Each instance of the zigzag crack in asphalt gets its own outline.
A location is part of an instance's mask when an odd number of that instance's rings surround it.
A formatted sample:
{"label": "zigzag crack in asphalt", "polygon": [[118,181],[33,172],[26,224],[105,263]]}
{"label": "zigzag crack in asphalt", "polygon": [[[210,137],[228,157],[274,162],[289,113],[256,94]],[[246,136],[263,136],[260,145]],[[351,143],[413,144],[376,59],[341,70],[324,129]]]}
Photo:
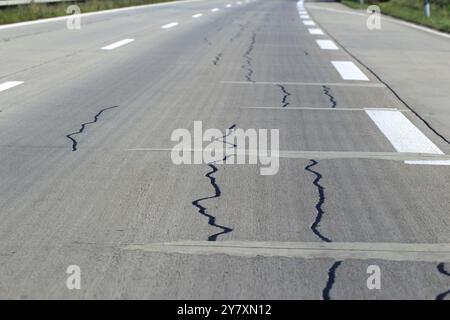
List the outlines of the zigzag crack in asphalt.
{"label": "zigzag crack in asphalt", "polygon": [[278,86],[281,90],[283,95],[281,103],[282,103],[281,107],[284,108],[286,107],[291,103],[287,101],[289,96],[291,96],[291,92],[290,94],[286,89],[285,86],[284,86],[280,84],[275,85]]}
{"label": "zigzag crack in asphalt", "polygon": [[[440,263],[437,267],[438,272],[448,277],[450,277],[450,272],[445,269],[445,265],[444,263]],[[436,296],[435,300],[444,300],[446,296],[450,294],[450,290],[448,290],[446,291],[441,293]]]}
{"label": "zigzag crack in asphalt", "polygon": [[[315,178],[313,182],[314,186],[317,188],[318,194],[318,200],[315,206],[316,210],[316,216],[314,221],[310,227],[314,234],[323,241],[329,243],[333,241],[330,238],[323,235],[319,229],[322,219],[325,213],[323,206],[326,200],[325,189],[320,182],[323,177],[319,172],[311,169],[319,163],[311,158],[309,165],[305,167],[305,170],[315,175]],[[336,271],[343,261],[337,261],[329,268],[328,273],[328,278],[325,287],[322,291],[322,298],[325,300],[330,300],[331,298],[330,294],[336,279]]]}
{"label": "zigzag crack in asphalt", "polygon": [[328,272],[328,277],[326,285],[322,292],[322,296],[323,300],[329,300],[331,299],[330,294],[332,288],[334,284],[336,277],[336,271],[338,268],[342,263],[342,261],[337,261],[331,266]]}
{"label": "zigzag crack in asphalt", "polygon": [[322,87],[325,95],[328,96],[330,103],[330,107],[332,108],[336,108],[337,104],[337,102],[334,97],[331,93],[331,88],[325,85],[323,85]]}
{"label": "zigzag crack in asphalt", "polygon": [[[205,176],[209,179],[210,183],[214,190],[214,195],[208,197],[204,197],[193,201],[192,204],[197,208],[199,213],[204,216],[208,218],[208,224],[214,227],[221,229],[222,231],[211,235],[208,237],[208,241],[216,241],[219,236],[229,233],[233,231],[233,229],[216,223],[216,217],[208,213],[208,208],[200,204],[200,202],[207,200],[215,199],[220,197],[222,193],[220,188],[216,181],[216,177],[212,176],[219,170],[215,165],[219,161],[216,160],[207,164],[211,169]],[[236,127],[236,125],[233,125],[227,129],[227,134],[220,138],[215,140],[231,145],[233,148],[237,148],[236,144],[226,141],[227,137],[232,134]],[[228,157],[226,154],[223,159],[219,160],[220,161],[225,161]]]}
{"label": "zigzag crack in asphalt", "polygon": [[78,141],[72,137],[83,133],[88,125],[93,124],[98,122],[100,116],[106,111],[115,108],[120,107],[118,106],[114,106],[112,107],[108,107],[101,110],[94,116],[94,120],[90,122],[83,123],[79,131],[66,135],[66,139],[67,137],[72,143],[72,151],[74,152],[78,150]]}
{"label": "zigzag crack in asphalt", "polygon": [[251,40],[249,47],[243,56],[245,59],[245,64],[241,66],[246,72],[245,79],[250,82],[255,82],[252,78],[254,72],[253,69],[251,54],[254,48],[254,46],[256,42],[256,34],[257,33],[253,32]]}

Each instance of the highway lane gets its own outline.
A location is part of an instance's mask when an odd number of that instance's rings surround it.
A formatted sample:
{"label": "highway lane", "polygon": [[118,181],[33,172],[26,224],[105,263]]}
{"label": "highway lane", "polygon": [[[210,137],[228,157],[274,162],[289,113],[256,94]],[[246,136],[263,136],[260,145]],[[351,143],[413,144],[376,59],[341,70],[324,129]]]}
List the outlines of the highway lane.
{"label": "highway lane", "polygon": [[[350,159],[281,158],[279,174],[261,177],[257,165],[218,165],[215,177],[221,196],[201,202],[220,225],[233,230],[217,237],[217,241],[239,241],[251,249],[256,241],[268,241],[283,247],[284,242],[335,244],[360,243],[373,243],[374,251],[380,243],[421,244],[449,244],[449,166],[406,165],[385,135],[367,113],[366,108],[395,108],[447,155],[450,148],[394,96],[391,91],[344,50],[322,50],[315,41],[329,37],[311,35],[299,14],[296,1],[261,0],[248,2],[202,1],[167,5],[87,17],[80,31],[68,31],[63,21],[0,30],[2,42],[0,81],[24,81],[18,86],[0,92],[0,181],[0,296],[4,298],[230,298],[341,299],[410,298],[433,299],[450,287],[449,279],[437,269],[448,249],[435,248],[439,257],[428,260],[421,256],[402,260],[402,252],[379,259],[358,256],[340,261],[334,252],[318,258],[261,255],[250,257],[211,251],[201,254],[177,253],[161,250],[154,252],[144,249],[156,243],[194,240],[199,245],[222,229],[211,226],[193,202],[216,192],[206,174],[212,169],[206,165],[173,165],[168,152],[151,151],[155,148],[172,148],[171,133],[178,128],[192,129],[194,120],[202,120],[205,128],[225,129],[235,125],[240,128],[280,129],[280,150],[324,152],[316,155],[321,158],[329,151],[345,153]],[[331,61],[351,61],[369,81],[344,80]],[[82,290],[67,290],[65,268],[74,263],[82,269]],[[374,264],[382,269],[382,290],[367,290],[367,267]],[[392,154],[390,160],[375,160],[369,156],[372,151]],[[100,49],[123,39],[135,40],[113,50]],[[326,24],[331,18],[323,13],[315,22]],[[356,160],[355,152],[363,152],[366,158]],[[419,32],[403,28],[405,36]],[[174,22],[179,24],[167,29],[160,28]]]}

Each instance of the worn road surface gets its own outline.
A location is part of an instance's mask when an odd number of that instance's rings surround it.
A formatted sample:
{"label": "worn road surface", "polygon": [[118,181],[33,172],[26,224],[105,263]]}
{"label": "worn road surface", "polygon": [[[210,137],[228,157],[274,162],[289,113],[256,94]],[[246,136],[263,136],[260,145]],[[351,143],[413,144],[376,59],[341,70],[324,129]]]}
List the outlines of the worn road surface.
{"label": "worn road surface", "polygon": [[[201,0],[178,2],[82,16],[80,30],[69,30],[64,19],[0,27],[0,298],[19,299],[450,299],[450,37],[383,17],[380,30],[368,30],[366,12],[351,10],[336,2],[298,2],[294,0]],[[279,172],[274,175],[260,175],[261,164],[174,164],[171,158],[172,132],[184,128],[193,133],[194,121],[202,121],[203,129],[279,129]],[[81,290],[69,290],[66,285],[68,266],[81,267]],[[373,275],[380,275],[380,289],[370,289]]]}

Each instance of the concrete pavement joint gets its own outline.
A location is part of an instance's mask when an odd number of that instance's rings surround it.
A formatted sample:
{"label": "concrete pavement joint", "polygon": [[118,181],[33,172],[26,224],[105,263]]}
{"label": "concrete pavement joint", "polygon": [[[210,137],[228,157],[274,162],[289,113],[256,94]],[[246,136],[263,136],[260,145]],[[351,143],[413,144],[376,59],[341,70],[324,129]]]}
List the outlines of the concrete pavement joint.
{"label": "concrete pavement joint", "polygon": [[[278,158],[311,160],[313,158],[317,160],[376,160],[399,161],[403,162],[406,161],[422,160],[437,161],[443,161],[450,160],[450,155],[434,154],[399,152],[369,152],[347,151],[304,151],[280,150]],[[169,148],[131,148],[123,150],[129,152],[159,152],[170,153],[173,151],[178,151],[177,149]],[[234,153],[242,153],[248,155],[258,155],[257,150],[244,150],[236,149]],[[192,149],[184,148],[179,150],[185,152],[202,152],[209,149]]]}
{"label": "concrete pavement joint", "polygon": [[127,250],[160,253],[198,255],[225,255],[252,258],[261,256],[268,257],[282,257],[308,259],[334,259],[338,261],[349,260],[372,260],[418,262],[450,262],[450,243],[399,243],[391,242],[387,243],[371,242],[289,242],[267,241],[219,241],[215,242],[203,241],[181,240],[183,241],[125,245],[120,248]]}
{"label": "concrete pavement joint", "polygon": [[[371,108],[348,108],[342,107],[338,108],[310,107],[286,107],[282,109],[278,107],[241,107],[239,108],[248,109],[257,109],[262,110],[260,109],[275,110],[283,110],[304,111],[344,111],[349,112],[354,111],[365,112]],[[400,112],[411,112],[411,110],[407,109],[385,108],[375,108],[373,110],[397,111]]]}
{"label": "concrete pavement joint", "polygon": [[255,81],[251,82],[245,81],[221,81],[221,83],[226,84],[241,85],[245,84],[258,85],[275,85],[279,84],[284,85],[310,86],[331,86],[354,87],[362,87],[385,88],[386,86],[381,83],[355,83],[351,82],[351,83],[344,82],[340,83],[326,82],[299,82],[273,81],[259,82]]}

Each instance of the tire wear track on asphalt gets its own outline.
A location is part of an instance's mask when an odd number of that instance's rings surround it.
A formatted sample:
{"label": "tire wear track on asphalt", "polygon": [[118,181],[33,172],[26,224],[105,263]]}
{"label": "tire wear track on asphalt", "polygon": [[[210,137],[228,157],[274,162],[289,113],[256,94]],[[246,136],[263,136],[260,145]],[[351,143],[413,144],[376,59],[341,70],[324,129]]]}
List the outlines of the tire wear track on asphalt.
{"label": "tire wear track on asphalt", "polygon": [[256,42],[256,34],[254,31],[252,34],[251,41],[249,47],[243,56],[245,60],[244,64],[242,66],[243,69],[246,70],[245,79],[250,82],[255,82],[252,78],[254,72],[253,69],[251,54],[254,48],[254,46]]}
{"label": "tire wear track on asphalt", "polygon": [[[222,195],[222,193],[215,176],[212,176],[219,170],[215,164],[220,161],[225,161],[228,157],[228,155],[224,155],[223,159],[213,161],[207,164],[211,170],[205,175],[209,180],[210,183],[214,190],[214,195],[207,197],[205,197],[192,201],[193,206],[195,206],[200,214],[208,218],[208,224],[214,227],[223,230],[208,237],[208,241],[216,241],[219,236],[229,233],[233,231],[233,229],[216,223],[216,217],[208,213],[208,208],[200,204],[202,201],[218,198]],[[226,134],[220,138],[213,140],[215,141],[219,141],[232,146],[234,148],[238,147],[233,143],[226,141],[226,138],[233,133],[236,128],[235,124],[228,128]]]}
{"label": "tire wear track on asphalt", "polygon": [[291,96],[291,92],[290,94],[286,89],[285,86],[284,86],[280,84],[275,85],[280,88],[283,95],[281,103],[282,104],[281,107],[284,108],[286,107],[291,103],[287,101],[289,96]]}
{"label": "tire wear track on asphalt", "polygon": [[[323,235],[319,230],[320,224],[325,213],[323,206],[325,202],[326,198],[325,191],[325,187],[321,185],[320,181],[323,177],[321,173],[311,169],[319,163],[315,160],[311,159],[309,164],[305,168],[305,170],[313,174],[315,177],[313,184],[317,189],[318,195],[318,200],[315,206],[316,210],[316,216],[314,221],[310,227],[313,233],[319,238],[323,241],[329,243],[333,241],[330,238]],[[328,271],[328,278],[325,286],[322,292],[322,300],[330,300],[331,298],[330,293],[332,289],[335,282],[336,276],[336,271],[343,261],[335,261],[331,266]]]}
{"label": "tire wear track on asphalt", "polygon": [[93,121],[87,122],[82,124],[80,130],[76,132],[66,135],[66,139],[67,138],[71,141],[72,145],[72,152],[74,152],[78,150],[78,141],[72,137],[81,134],[85,131],[86,127],[92,124],[97,123],[101,115],[108,110],[120,107],[118,106],[111,106],[113,107],[108,107],[100,110],[94,117]]}
{"label": "tire wear track on asphalt", "polygon": [[[246,28],[246,25],[240,24],[239,25],[239,29],[237,33],[232,36],[229,40],[230,43],[233,43],[233,41],[241,37],[242,34]],[[221,58],[222,58],[224,51],[227,48],[223,48],[215,57],[213,61],[213,65],[216,66],[218,66]]]}
{"label": "tire wear track on asphalt", "polygon": [[[450,271],[448,271],[445,269],[445,265],[444,263],[440,263],[437,267],[438,272],[448,277],[450,277]],[[449,296],[450,294],[450,290],[448,290],[446,291],[441,293],[436,296],[435,300],[444,300],[448,294]]]}
{"label": "tire wear track on asphalt", "polygon": [[239,23],[239,28],[238,32],[229,39],[229,42],[232,43],[236,40],[240,38],[246,27],[246,25],[240,24]]}
{"label": "tire wear track on asphalt", "polygon": [[330,103],[330,107],[332,108],[336,108],[337,104],[337,102],[334,97],[331,93],[331,88],[325,85],[322,86],[323,90],[323,93],[327,96],[328,96]]}

